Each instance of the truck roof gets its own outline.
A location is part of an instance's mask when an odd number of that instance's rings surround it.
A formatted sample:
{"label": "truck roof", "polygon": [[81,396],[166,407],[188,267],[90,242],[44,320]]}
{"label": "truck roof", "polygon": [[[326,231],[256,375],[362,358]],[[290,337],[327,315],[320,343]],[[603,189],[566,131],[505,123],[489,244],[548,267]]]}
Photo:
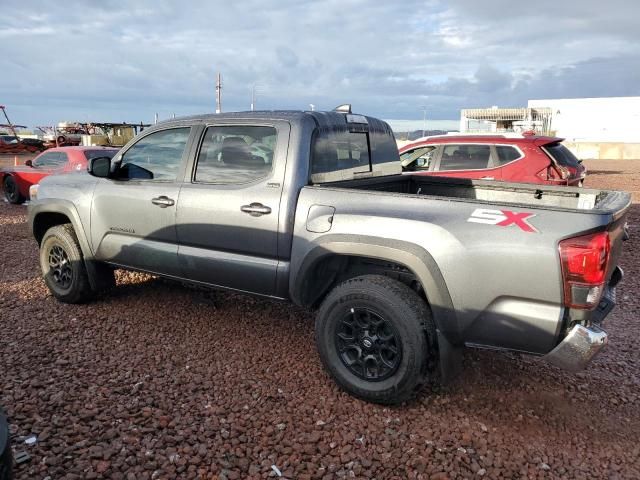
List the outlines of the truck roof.
{"label": "truck roof", "polygon": [[206,113],[180,117],[159,122],[158,125],[162,124],[164,125],[176,122],[181,123],[187,121],[207,121],[231,119],[252,119],[259,118],[277,120],[283,120],[300,119],[315,112],[310,112],[290,110],[265,110],[261,111],[248,111],[217,113]]}
{"label": "truck roof", "polygon": [[387,123],[373,117],[357,114],[348,114],[344,112],[330,111],[275,110],[264,110],[262,111],[252,111],[230,112],[217,114],[213,113],[201,114],[166,120],[158,123],[157,125],[167,126],[173,124],[182,124],[192,122],[209,122],[229,120],[253,120],[257,119],[272,120],[282,120],[292,122],[302,122],[306,119],[313,120],[318,127],[333,128],[338,127],[338,128],[347,126],[347,115],[366,118],[369,131],[376,130],[391,133],[391,128]]}

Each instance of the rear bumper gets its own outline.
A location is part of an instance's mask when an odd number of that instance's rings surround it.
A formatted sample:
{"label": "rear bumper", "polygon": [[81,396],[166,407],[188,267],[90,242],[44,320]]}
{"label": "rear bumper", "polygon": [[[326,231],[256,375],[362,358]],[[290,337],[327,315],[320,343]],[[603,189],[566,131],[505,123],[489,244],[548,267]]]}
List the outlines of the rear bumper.
{"label": "rear bumper", "polygon": [[564,339],[549,353],[542,358],[549,363],[570,371],[578,371],[584,369],[591,360],[604,348],[608,341],[608,334],[599,326],[615,306],[616,294],[616,286],[621,280],[623,276],[622,270],[617,266],[598,305],[591,313],[589,326],[578,324],[572,327]]}
{"label": "rear bumper", "polygon": [[578,371],[584,369],[589,362],[602,350],[607,343],[608,339],[607,333],[600,328],[594,325],[587,327],[578,324],[572,328],[562,342],[558,345],[549,353],[542,358],[554,365],[569,371]]}

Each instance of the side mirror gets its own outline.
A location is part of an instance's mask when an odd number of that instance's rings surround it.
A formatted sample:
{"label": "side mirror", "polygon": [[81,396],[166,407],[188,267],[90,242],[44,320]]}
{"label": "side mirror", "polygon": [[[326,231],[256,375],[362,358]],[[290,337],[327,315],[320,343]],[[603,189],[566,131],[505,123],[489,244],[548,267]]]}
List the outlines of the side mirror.
{"label": "side mirror", "polygon": [[402,170],[405,171],[415,171],[416,163],[415,159],[414,161],[411,162],[402,166]]}
{"label": "side mirror", "polygon": [[30,160],[26,160],[24,164],[27,166],[32,167],[33,167],[33,165],[32,160],[28,159]]}
{"label": "side mirror", "polygon": [[111,157],[96,157],[91,159],[90,160],[88,166],[88,173],[96,177],[101,178],[108,178],[110,174],[111,166]]}
{"label": "side mirror", "polygon": [[422,157],[418,158],[414,164],[414,165],[416,168],[425,169],[429,167],[429,160],[426,159]]}

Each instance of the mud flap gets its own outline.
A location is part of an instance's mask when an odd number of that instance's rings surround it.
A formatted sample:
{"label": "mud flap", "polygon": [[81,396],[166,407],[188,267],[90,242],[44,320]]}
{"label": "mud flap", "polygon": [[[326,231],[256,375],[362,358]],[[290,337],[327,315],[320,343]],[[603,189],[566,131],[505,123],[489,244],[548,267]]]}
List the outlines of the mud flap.
{"label": "mud flap", "polygon": [[457,377],[462,372],[462,347],[453,346],[438,328],[437,332],[441,380],[443,384],[449,383]]}

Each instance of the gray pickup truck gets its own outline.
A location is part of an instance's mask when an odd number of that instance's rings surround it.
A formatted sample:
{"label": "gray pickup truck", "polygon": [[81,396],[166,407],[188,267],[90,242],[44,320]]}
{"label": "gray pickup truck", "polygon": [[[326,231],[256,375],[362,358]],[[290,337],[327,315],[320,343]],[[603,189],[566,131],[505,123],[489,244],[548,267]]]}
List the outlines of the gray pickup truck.
{"label": "gray pickup truck", "polygon": [[617,265],[631,196],[623,192],[403,175],[391,127],[378,119],[344,112],[245,112],[174,119],[145,130],[112,158],[93,158],[86,172],[50,177],[32,188],[28,220],[40,248],[40,262],[45,282],[54,296],[65,303],[85,302],[100,290],[114,286],[114,268],[138,270],[197,285],[251,293],[317,309],[316,342],[322,362],[337,384],[352,394],[372,402],[395,403],[407,399],[423,382],[450,378],[460,366],[460,350],[465,346],[526,352],[573,371],[583,367],[608,341],[600,323],[614,306],[614,288],[623,275]]}

